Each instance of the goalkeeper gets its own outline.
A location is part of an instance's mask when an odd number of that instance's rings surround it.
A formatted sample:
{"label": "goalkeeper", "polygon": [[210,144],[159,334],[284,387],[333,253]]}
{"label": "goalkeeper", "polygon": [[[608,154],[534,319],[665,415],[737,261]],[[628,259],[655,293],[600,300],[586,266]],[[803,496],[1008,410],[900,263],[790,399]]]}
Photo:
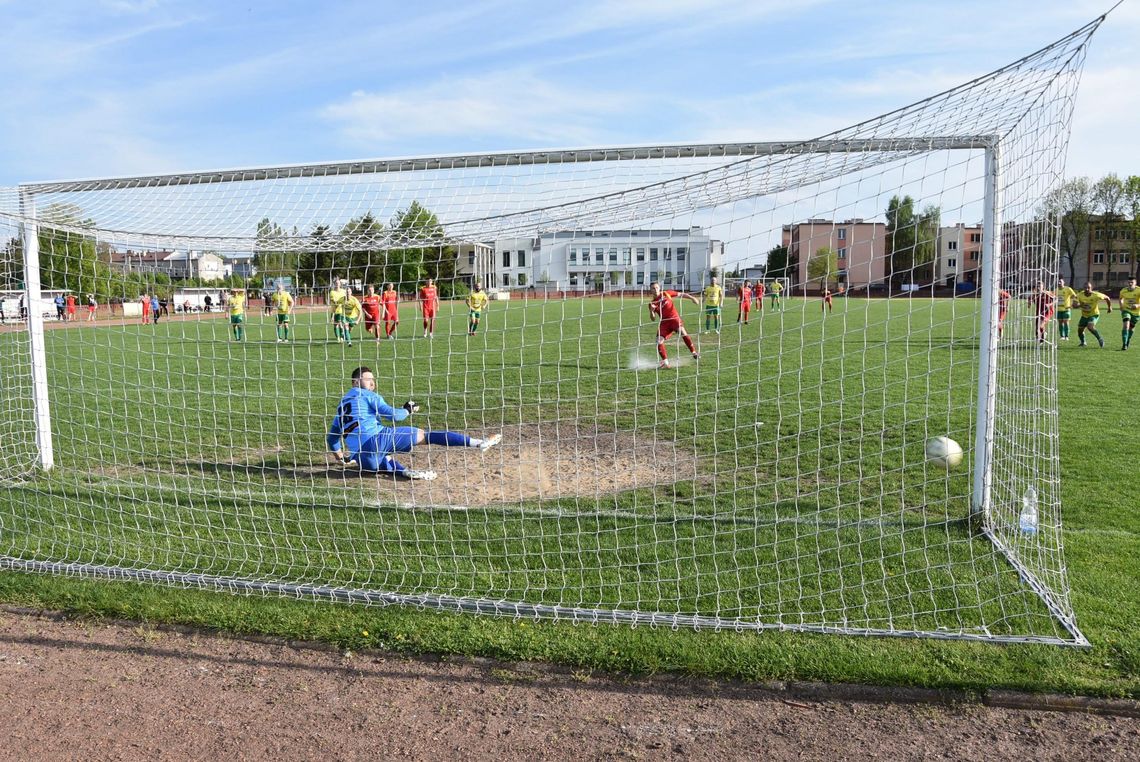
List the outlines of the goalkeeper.
{"label": "goalkeeper", "polygon": [[501,435],[496,434],[484,439],[477,439],[461,433],[449,431],[425,431],[415,427],[389,427],[382,424],[381,419],[400,422],[419,410],[419,406],[410,400],[401,408],[392,408],[375,390],[376,384],[373,372],[366,366],[355,368],[351,375],[352,386],[339,403],[328,433],[327,444],[334,460],[345,465],[359,464],[362,470],[390,474],[411,479],[436,479],[436,472],[409,469],[395,459],[392,453],[412,451],[413,447],[424,443],[452,447],[471,447],[485,451],[501,442]]}

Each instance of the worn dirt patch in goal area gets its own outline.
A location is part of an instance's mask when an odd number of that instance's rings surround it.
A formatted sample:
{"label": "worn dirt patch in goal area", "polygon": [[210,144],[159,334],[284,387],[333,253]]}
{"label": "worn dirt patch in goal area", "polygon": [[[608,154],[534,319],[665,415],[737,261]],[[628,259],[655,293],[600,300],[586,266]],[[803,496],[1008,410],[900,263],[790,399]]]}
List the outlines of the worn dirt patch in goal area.
{"label": "worn dirt patch in goal area", "polygon": [[[417,446],[412,453],[397,454],[398,460],[410,468],[436,471],[438,478],[433,481],[410,481],[348,469],[328,472],[328,478],[375,480],[378,503],[415,507],[454,506],[477,507],[559,498],[583,498],[592,501],[627,490],[666,485],[698,478],[700,466],[697,454],[677,444],[627,432],[618,432],[575,422],[556,422],[542,425],[515,425],[498,429],[504,438],[501,444],[485,452],[470,448],[449,448],[426,445]],[[496,432],[496,428],[469,432],[474,436],[486,437]]]}

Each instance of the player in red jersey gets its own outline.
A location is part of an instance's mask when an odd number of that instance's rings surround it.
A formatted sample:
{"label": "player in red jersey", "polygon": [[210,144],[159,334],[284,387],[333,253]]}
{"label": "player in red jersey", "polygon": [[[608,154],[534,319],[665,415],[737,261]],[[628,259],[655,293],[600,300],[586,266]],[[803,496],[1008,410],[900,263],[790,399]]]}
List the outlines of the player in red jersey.
{"label": "player in red jersey", "polygon": [[376,295],[374,286],[369,285],[365,295],[361,300],[362,309],[364,317],[364,326],[366,334],[370,334],[374,335],[377,341],[380,341],[379,325],[380,315],[380,297]]}
{"label": "player in red jersey", "polygon": [[66,313],[67,315],[66,320],[70,322],[75,320],[77,309],[77,297],[73,294],[68,294],[65,299],[66,305]]}
{"label": "player in red jersey", "polygon": [[831,312],[833,309],[833,295],[829,288],[825,286],[823,293],[823,302],[821,308],[823,312]]}
{"label": "player in red jersey", "polygon": [[753,293],[750,280],[745,280],[738,291],[739,305],[737,323],[749,324],[749,315],[751,308]]}
{"label": "player in red jersey", "polygon": [[142,324],[147,324],[151,322],[151,308],[150,299],[148,295],[144,293],[141,295],[140,299],[142,310],[142,318],[141,320]]}
{"label": "player in red jersey", "polygon": [[1046,289],[1043,281],[1038,281],[1036,291],[1028,297],[1028,301],[1036,317],[1037,338],[1039,344],[1045,344],[1047,326],[1054,314],[1057,300],[1055,295]]}
{"label": "player in red jersey", "polygon": [[753,296],[756,302],[757,312],[763,312],[764,297],[766,292],[766,288],[763,281],[758,280],[755,285],[753,291]]}
{"label": "player in red jersey", "polygon": [[384,291],[381,296],[381,303],[383,307],[383,317],[385,325],[386,337],[392,339],[399,322],[398,315],[399,293],[395,288],[393,283],[387,283]]}
{"label": "player in red jersey", "polygon": [[423,318],[424,338],[434,337],[435,320],[439,302],[438,296],[438,292],[433,280],[429,278],[424,286],[419,289],[419,297]]}
{"label": "player in red jersey", "polygon": [[998,336],[1001,337],[1004,329],[1004,321],[1007,315],[1009,303],[1011,298],[1011,293],[1003,288],[999,293]]}
{"label": "player in red jersey", "polygon": [[700,306],[701,302],[698,298],[690,294],[673,291],[663,291],[659,283],[655,281],[650,284],[652,298],[648,306],[653,321],[660,319],[657,341],[657,347],[661,360],[659,368],[670,368],[665,344],[667,339],[675,332],[680,333],[682,339],[692,354],[693,359],[699,359],[699,355],[693,342],[682,322],[673,299],[679,296]]}

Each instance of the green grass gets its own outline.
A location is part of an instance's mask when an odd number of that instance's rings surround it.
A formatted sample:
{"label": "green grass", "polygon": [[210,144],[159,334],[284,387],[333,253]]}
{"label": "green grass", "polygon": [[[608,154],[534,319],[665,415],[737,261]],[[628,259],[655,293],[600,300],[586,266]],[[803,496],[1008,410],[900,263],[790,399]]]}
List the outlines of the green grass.
{"label": "green grass", "polygon": [[[921,444],[932,433],[950,433],[970,449],[976,378],[976,304],[969,301],[842,301],[825,324],[815,303],[796,302],[740,334],[732,324],[718,338],[702,337],[702,361],[667,372],[628,370],[631,352],[654,356],[641,303],[592,300],[493,306],[484,334],[464,337],[465,312],[447,309],[434,342],[408,338],[420,331],[408,313],[399,342],[338,346],[318,316],[300,315],[293,344],[275,345],[270,323],[251,317],[248,344],[228,343],[222,320],[48,331],[57,470],[12,486],[0,498],[0,553],[26,558],[63,559],[417,593],[430,592],[557,605],[652,609],[774,623],[1061,636],[1065,635],[991,544],[968,531],[969,464],[948,475],[924,464]],[[743,679],[811,679],[978,689],[993,686],[1117,695],[1140,693],[1139,517],[1128,502],[1128,448],[1116,390],[1103,380],[1130,373],[1132,354],[1077,348],[1060,344],[1062,486],[1065,555],[1078,624],[1094,645],[1091,649],[825,636],[785,632],[743,633],[579,625],[280,600],[12,573],[0,574],[0,599],[69,611],[325,640],[341,645],[551,660],[581,668],[643,673],[664,670]],[[363,362],[375,368],[385,397],[423,402],[430,427],[484,431],[505,425],[576,420],[669,441],[697,459],[699,478],[678,481],[668,472],[640,490],[461,512],[423,512],[392,506],[375,482],[314,477],[329,413],[350,369]],[[1034,368],[1036,349],[1016,341],[1028,328],[1012,324],[1002,367]],[[1025,561],[1049,580],[1061,567],[1055,554]],[[1009,403],[1032,407],[1032,389]],[[1091,430],[1105,431],[1088,447]]]}

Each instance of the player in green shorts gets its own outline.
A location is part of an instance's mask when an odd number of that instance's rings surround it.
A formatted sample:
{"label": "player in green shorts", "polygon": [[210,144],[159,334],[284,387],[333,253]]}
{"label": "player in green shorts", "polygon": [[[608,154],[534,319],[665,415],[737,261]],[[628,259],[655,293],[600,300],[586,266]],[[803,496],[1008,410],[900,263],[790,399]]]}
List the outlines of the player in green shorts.
{"label": "player in green shorts", "polygon": [[290,317],[294,302],[293,298],[284,288],[283,284],[279,281],[271,298],[271,303],[276,312],[277,343],[288,343],[290,335]]}
{"label": "player in green shorts", "polygon": [[1060,341],[1068,341],[1070,331],[1069,324],[1071,316],[1072,305],[1077,295],[1076,291],[1065,283],[1064,279],[1059,278],[1057,288],[1054,292],[1057,303],[1057,311],[1056,316],[1058,323]]}
{"label": "player in green shorts", "polygon": [[352,343],[352,330],[360,320],[363,314],[362,305],[353,291],[349,290],[343,303],[342,329],[343,339],[349,347]]}
{"label": "player in green shorts", "polygon": [[1122,315],[1122,343],[1121,352],[1129,348],[1134,329],[1140,320],[1140,290],[1137,286],[1137,279],[1133,277],[1128,279],[1128,285],[1119,291],[1120,308]]}
{"label": "player in green shorts", "polygon": [[717,276],[711,276],[710,285],[703,290],[705,321],[705,332],[710,331],[710,324],[718,335],[720,333],[721,315],[721,303],[723,299],[723,288],[719,285]]}
{"label": "player in green shorts", "polygon": [[328,304],[331,310],[332,321],[334,325],[334,334],[338,342],[342,342],[346,340],[346,332],[344,326],[345,320],[344,309],[347,293],[342,287],[340,277],[333,279],[333,285],[328,296]]}
{"label": "player in green shorts", "polygon": [[1102,349],[1104,345],[1104,340],[1096,329],[1096,326],[1100,316],[1099,306],[1102,301],[1108,304],[1107,312],[1112,313],[1111,299],[1107,295],[1093,290],[1092,282],[1087,282],[1083,291],[1076,296],[1076,301],[1081,310],[1082,315],[1078,325],[1078,332],[1079,346],[1083,347],[1086,345],[1084,335],[1087,329],[1096,339]]}
{"label": "player in green shorts", "polygon": [[782,297],[783,285],[779,280],[773,282],[770,292],[772,308],[782,310]]}
{"label": "player in green shorts", "polygon": [[244,316],[246,295],[245,290],[239,288],[232,291],[228,303],[230,314],[230,322],[233,335],[235,341],[242,341],[244,337]]}

